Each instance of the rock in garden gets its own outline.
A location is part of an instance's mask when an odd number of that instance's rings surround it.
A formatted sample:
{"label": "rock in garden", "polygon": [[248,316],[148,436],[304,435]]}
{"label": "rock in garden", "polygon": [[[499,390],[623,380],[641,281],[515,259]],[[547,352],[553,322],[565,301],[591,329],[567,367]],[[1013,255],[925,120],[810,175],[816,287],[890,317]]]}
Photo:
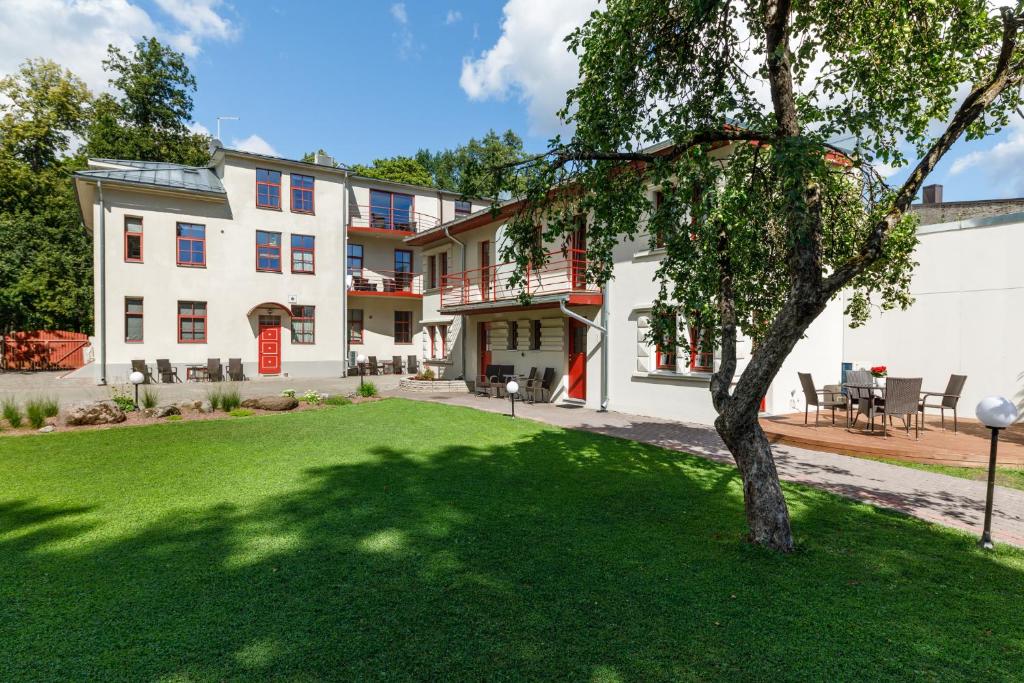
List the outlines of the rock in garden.
{"label": "rock in garden", "polygon": [[163,405],[165,406],[160,406],[154,409],[153,413],[154,417],[163,418],[173,415],[180,415],[181,411],[178,406],[172,405]]}
{"label": "rock in garden", "polygon": [[54,431],[55,427],[52,425],[47,425],[37,430],[40,433],[49,433]]}
{"label": "rock in garden", "polygon": [[107,400],[81,404],[74,407],[68,414],[66,418],[66,424],[75,426],[88,425],[113,424],[125,421],[127,415],[112,401]]}
{"label": "rock in garden", "polygon": [[201,413],[213,413],[213,408],[212,403],[209,401],[201,401],[195,408]]}
{"label": "rock in garden", "polygon": [[271,411],[285,411],[295,409],[298,405],[298,399],[288,396],[265,396],[261,397],[252,398],[242,401],[241,406],[245,408],[266,410]]}

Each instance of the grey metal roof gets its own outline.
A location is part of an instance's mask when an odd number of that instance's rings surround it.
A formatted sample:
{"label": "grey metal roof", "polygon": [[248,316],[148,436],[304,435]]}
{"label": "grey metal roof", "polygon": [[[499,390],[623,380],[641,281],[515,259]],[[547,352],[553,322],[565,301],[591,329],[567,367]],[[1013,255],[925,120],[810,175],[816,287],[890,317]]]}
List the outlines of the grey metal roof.
{"label": "grey metal roof", "polygon": [[130,161],[111,161],[106,162],[128,165],[133,168],[122,170],[107,169],[99,170],[76,171],[75,176],[87,180],[104,180],[113,182],[219,195],[226,195],[222,182],[211,169],[158,162]]}
{"label": "grey metal roof", "polygon": [[195,167],[169,162],[115,159],[103,158],[90,158],[91,162],[141,169],[155,170],[160,169],[172,169],[195,168]]}

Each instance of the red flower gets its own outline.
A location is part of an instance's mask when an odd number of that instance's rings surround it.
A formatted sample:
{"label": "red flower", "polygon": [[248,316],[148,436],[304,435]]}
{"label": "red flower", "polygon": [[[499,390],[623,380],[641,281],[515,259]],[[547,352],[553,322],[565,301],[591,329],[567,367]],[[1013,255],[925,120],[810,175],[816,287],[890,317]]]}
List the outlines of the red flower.
{"label": "red flower", "polygon": [[887,366],[875,366],[870,368],[871,374],[877,377],[885,376],[887,373]]}

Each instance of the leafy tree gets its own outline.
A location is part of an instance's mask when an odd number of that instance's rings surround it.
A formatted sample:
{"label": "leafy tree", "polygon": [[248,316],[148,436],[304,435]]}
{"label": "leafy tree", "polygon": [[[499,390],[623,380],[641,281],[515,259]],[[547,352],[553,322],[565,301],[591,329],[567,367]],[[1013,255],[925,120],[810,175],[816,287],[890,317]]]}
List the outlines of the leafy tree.
{"label": "leafy tree", "polygon": [[[510,222],[506,255],[523,266],[545,260],[534,229],[544,219],[547,239],[565,239],[579,214],[590,214],[588,276],[601,283],[612,275],[612,248],[624,238],[645,238],[666,248],[659,270],[660,292],[654,304],[654,340],[670,344],[680,315],[720,346],[721,361],[710,382],[716,429],[733,455],[742,478],[750,540],[785,552],[794,548],[790,521],[771,450],[757,420],[759,403],[786,358],[811,323],[842,290],[850,293],[848,312],[855,325],[866,320],[871,300],[883,307],[907,306],[916,225],[906,211],[925,179],[959,137],[980,138],[1001,128],[1021,102],[1024,56],[1018,42],[1024,21],[1023,7],[991,11],[984,0],[912,0],[872,3],[827,0],[794,3],[789,0],[610,0],[567,40],[580,59],[580,82],[569,93],[561,118],[575,129],[568,142],[556,138],[548,152],[499,176],[499,187],[512,187],[527,170],[527,207]],[[890,189],[872,171],[871,162],[914,165],[905,183]],[[741,333],[752,338],[755,350],[742,368],[736,346]],[[854,138],[849,152],[837,152],[828,142],[840,136]],[[667,141],[649,152],[641,141]],[[652,199],[652,185],[665,195],[661,203]]]}
{"label": "leafy tree", "polygon": [[397,156],[390,158],[377,159],[369,166],[358,164],[352,166],[352,170],[357,174],[380,179],[417,185],[433,186],[433,180],[430,175],[420,162],[410,157],[404,156]]}
{"label": "leafy tree", "polygon": [[142,38],[127,55],[114,45],[108,46],[108,57],[102,65],[111,75],[110,82],[117,94],[105,94],[96,99],[93,119],[89,128],[86,149],[88,156],[174,162],[202,166],[208,159],[208,136],[192,132],[190,127],[193,105],[192,94],[196,89],[196,82],[182,55],[153,38]]}
{"label": "leafy tree", "polygon": [[[434,186],[458,192],[465,197],[484,197],[493,192],[496,182],[494,170],[528,158],[523,149],[522,139],[512,130],[507,130],[500,135],[491,129],[481,139],[472,138],[464,145],[435,152],[425,149],[419,150],[415,157],[431,175]],[[506,192],[517,195],[525,191],[525,181],[505,188]]]}

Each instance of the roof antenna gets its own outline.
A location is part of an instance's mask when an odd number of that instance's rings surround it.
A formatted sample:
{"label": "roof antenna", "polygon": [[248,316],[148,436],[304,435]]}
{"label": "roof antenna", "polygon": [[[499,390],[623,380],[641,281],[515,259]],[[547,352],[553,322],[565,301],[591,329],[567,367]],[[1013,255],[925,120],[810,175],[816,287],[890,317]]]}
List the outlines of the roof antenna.
{"label": "roof antenna", "polygon": [[221,140],[221,122],[227,120],[236,121],[240,118],[236,116],[218,116],[216,120],[217,122],[216,128],[217,134],[216,136],[217,140]]}

